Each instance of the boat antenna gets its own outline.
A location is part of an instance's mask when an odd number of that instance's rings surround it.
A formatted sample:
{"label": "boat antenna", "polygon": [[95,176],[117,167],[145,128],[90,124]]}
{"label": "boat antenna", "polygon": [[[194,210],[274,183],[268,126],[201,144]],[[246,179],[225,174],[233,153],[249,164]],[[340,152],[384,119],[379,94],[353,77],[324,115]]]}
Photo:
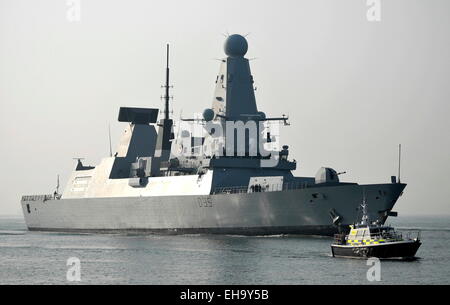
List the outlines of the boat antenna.
{"label": "boat antenna", "polygon": [[57,174],[57,180],[56,193],[59,194],[60,181],[59,180],[59,174]]}
{"label": "boat antenna", "polygon": [[401,144],[399,144],[399,155],[398,170],[398,181],[400,184],[400,180],[401,166]]}
{"label": "boat antenna", "polygon": [[363,226],[367,226],[368,224],[368,220],[369,220],[367,208],[366,195],[365,190],[363,190],[363,201],[361,205],[362,211],[362,216],[361,225]]}
{"label": "boat antenna", "polygon": [[108,127],[109,141],[110,157],[112,157],[112,150],[111,137],[111,133],[110,124],[108,124]]}

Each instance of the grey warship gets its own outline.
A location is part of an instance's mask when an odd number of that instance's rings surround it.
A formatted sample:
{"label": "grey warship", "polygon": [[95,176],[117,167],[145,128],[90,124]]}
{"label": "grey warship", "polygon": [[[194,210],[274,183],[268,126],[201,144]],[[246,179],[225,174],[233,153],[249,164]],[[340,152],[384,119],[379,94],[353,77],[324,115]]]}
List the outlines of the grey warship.
{"label": "grey warship", "polygon": [[[115,153],[102,159],[97,166],[87,166],[79,159],[62,194],[57,191],[49,195],[22,195],[21,203],[26,225],[30,231],[83,232],[113,233],[120,232],[185,234],[198,233],[252,235],[298,234],[327,235],[331,236],[337,232],[339,227],[347,227],[357,221],[363,188],[371,209],[369,217],[383,224],[388,217],[396,214],[392,209],[406,185],[393,175],[389,183],[363,185],[339,181],[339,174],[333,168],[321,167],[315,177],[297,177],[291,172],[297,169],[297,161],[290,161],[288,145],[273,149],[274,138],[266,127],[272,123],[289,124],[287,116],[269,117],[257,108],[253,78],[247,57],[248,43],[243,36],[235,34],[228,37],[224,46],[226,57],[221,60],[219,73],[216,79],[212,106],[197,117],[181,119],[176,125],[170,115],[169,50],[167,46],[167,60],[164,109],[120,107],[118,120],[126,126]],[[180,128],[182,123],[199,127],[204,135]]]}

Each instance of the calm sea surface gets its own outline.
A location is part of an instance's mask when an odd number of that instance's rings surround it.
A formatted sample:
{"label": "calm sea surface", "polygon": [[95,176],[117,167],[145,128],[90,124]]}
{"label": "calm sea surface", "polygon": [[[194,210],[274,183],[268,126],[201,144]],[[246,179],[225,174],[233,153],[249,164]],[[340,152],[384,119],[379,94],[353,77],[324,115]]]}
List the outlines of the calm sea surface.
{"label": "calm sea surface", "polygon": [[[373,284],[365,278],[369,267],[364,260],[331,258],[330,253],[330,238],[320,237],[290,236],[252,237],[234,236],[194,235],[171,236],[155,235],[114,235],[45,233],[27,232],[23,219],[19,217],[0,217],[0,284],[66,284],[67,258],[76,257],[81,260],[81,283],[88,284],[351,284]],[[423,244],[416,255],[421,258],[413,262],[392,261],[381,261],[381,284],[450,284],[450,217],[410,217],[402,216],[389,222],[396,227],[407,231],[417,229],[421,229]]]}

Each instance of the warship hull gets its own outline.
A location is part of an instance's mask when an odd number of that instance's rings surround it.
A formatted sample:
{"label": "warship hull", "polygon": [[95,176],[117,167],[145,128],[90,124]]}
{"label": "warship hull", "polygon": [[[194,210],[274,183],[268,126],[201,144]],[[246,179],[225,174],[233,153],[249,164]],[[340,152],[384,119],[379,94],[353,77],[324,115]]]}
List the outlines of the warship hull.
{"label": "warship hull", "polygon": [[[384,222],[404,188],[406,184],[387,184],[359,185],[356,184],[315,187],[294,190],[254,193],[243,193],[179,196],[154,196],[57,199],[50,196],[24,196],[21,202],[26,223],[29,230],[38,231],[113,233],[204,234],[270,235],[283,234],[331,235],[337,232],[337,228],[330,213],[340,218],[339,224],[345,226],[357,220],[363,187],[371,208],[369,212],[371,219],[378,219]],[[320,198],[316,198],[315,194],[321,194]]]}

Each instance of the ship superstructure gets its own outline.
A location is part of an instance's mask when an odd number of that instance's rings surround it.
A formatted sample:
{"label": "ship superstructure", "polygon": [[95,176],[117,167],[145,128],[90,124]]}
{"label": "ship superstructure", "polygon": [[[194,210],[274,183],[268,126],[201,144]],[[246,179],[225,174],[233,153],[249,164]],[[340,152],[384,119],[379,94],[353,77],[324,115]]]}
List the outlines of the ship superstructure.
{"label": "ship superstructure", "polygon": [[[370,217],[384,223],[406,185],[391,176],[391,183],[367,185],[339,182],[339,173],[330,168],[321,167],[315,177],[295,177],[292,172],[297,166],[297,162],[289,160],[289,146],[279,146],[270,128],[271,123],[278,122],[288,126],[287,116],[269,117],[257,107],[249,61],[245,56],[248,46],[245,38],[236,34],[228,37],[225,44],[226,57],[222,58],[211,107],[204,110],[201,116],[181,120],[175,138],[174,123],[170,116],[169,48],[167,46],[167,62],[163,117],[158,121],[159,109],[121,107],[118,120],[127,124],[115,154],[105,158],[96,167],[86,166],[79,160],[62,194],[22,196],[22,208],[29,230],[93,232],[137,231],[141,232],[255,234],[286,234],[290,233],[328,235],[334,234],[339,226],[347,226],[357,219],[362,187],[372,208]],[[200,134],[181,126],[196,126]]]}

